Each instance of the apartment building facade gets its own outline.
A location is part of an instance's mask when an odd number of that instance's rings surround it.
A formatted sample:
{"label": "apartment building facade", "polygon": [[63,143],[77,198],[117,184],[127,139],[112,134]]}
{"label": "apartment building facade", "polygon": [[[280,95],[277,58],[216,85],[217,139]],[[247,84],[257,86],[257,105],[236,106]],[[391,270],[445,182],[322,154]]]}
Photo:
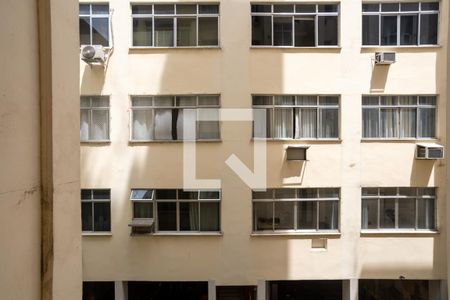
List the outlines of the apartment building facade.
{"label": "apartment building facade", "polygon": [[[274,299],[446,299],[447,257],[446,160],[435,159],[446,144],[449,4],[445,1],[255,1],[237,0],[215,1],[84,1],[80,1],[80,45],[102,45],[104,57],[86,59],[80,66],[81,209],[83,257],[83,299]],[[253,184],[246,170],[265,170],[264,185]],[[195,184],[186,180],[194,175],[199,181]],[[254,158],[265,151],[262,162]]]}

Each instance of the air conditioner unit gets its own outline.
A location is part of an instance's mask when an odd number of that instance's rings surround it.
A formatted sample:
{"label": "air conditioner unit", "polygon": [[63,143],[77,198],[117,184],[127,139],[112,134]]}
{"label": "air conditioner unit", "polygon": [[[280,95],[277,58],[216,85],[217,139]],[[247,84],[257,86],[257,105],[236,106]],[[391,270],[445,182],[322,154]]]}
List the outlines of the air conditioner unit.
{"label": "air conditioner unit", "polygon": [[396,62],[396,53],[394,52],[376,52],[375,55],[375,64],[386,65],[392,64]]}
{"label": "air conditioner unit", "polygon": [[152,218],[136,218],[138,219],[133,219],[131,223],[129,225],[132,229],[132,235],[146,234],[150,234],[153,233],[154,223],[154,219]]}
{"label": "air conditioner unit", "polygon": [[309,146],[288,146],[286,149],[286,158],[287,160],[291,160],[306,161],[307,159],[307,148],[308,150]]}
{"label": "air conditioner unit", "polygon": [[416,146],[416,159],[421,159],[432,160],[443,159],[444,157],[444,147],[441,145],[433,143],[417,143]]}
{"label": "air conditioner unit", "polygon": [[102,64],[104,63],[106,59],[106,55],[103,46],[99,45],[86,45],[81,48],[81,59],[87,63],[89,64],[94,63],[98,63]]}

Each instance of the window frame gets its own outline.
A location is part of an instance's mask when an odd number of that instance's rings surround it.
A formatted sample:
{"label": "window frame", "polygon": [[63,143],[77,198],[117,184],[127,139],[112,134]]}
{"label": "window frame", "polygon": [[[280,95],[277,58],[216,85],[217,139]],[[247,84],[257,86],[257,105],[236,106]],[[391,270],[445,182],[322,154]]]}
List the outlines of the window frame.
{"label": "window frame", "polygon": [[[362,48],[370,48],[379,47],[390,48],[413,47],[439,47],[440,33],[439,27],[441,22],[440,17],[441,1],[422,1],[402,2],[396,1],[398,2],[390,2],[387,4],[399,4],[399,11],[382,11],[381,5],[387,3],[381,2],[371,2],[363,1],[362,5],[369,4],[374,5],[378,5],[378,11],[362,11],[362,21],[365,16],[378,16],[378,44],[368,45],[363,44],[364,38],[364,32],[363,27],[361,34]],[[420,40],[421,16],[424,15],[431,15],[437,14],[437,39],[436,44],[421,44]],[[403,45],[401,43],[401,16],[413,15],[417,16],[417,44]],[[397,22],[396,45],[382,45],[382,16],[397,16]],[[401,5],[408,3],[419,3],[419,10],[413,11],[401,11]],[[422,10],[422,3],[439,3],[439,10]]]}
{"label": "window frame", "polygon": [[[86,139],[81,139],[81,127],[80,130],[80,143],[109,143],[111,140],[111,134],[110,136],[111,128],[111,122],[110,117],[111,119],[110,108],[111,108],[110,101],[110,95],[80,95],[80,123],[81,121],[81,113],[84,109],[84,111],[88,111],[89,119],[89,126],[88,131],[89,138],[85,140]],[[107,139],[91,139],[92,117],[92,110],[103,111],[107,111]],[[103,99],[107,99],[108,103],[108,106],[94,107],[92,104],[93,98]],[[83,98],[89,98],[90,107],[82,107],[81,102]]]}
{"label": "window frame", "polygon": [[[304,3],[300,3],[280,2],[281,3],[253,2],[250,3],[250,27],[251,31],[250,42],[250,48],[302,48],[306,49],[315,48],[331,48],[333,49],[341,47],[340,33],[341,29],[341,3],[335,1],[323,2],[325,3],[318,2],[312,3],[308,2]],[[314,46],[295,46],[295,17],[304,17],[306,16],[314,16],[314,38],[315,36]],[[271,22],[272,26],[271,31],[271,45],[253,45],[253,39],[252,35],[253,27],[252,17],[259,16],[271,17]],[[319,45],[319,16],[337,16],[337,45]],[[288,17],[292,16],[292,45],[274,45],[274,17]],[[315,12],[296,12],[296,5],[298,5],[305,4],[315,5]],[[294,12],[274,12],[274,5],[282,5],[284,4],[294,6]],[[271,5],[271,12],[252,12],[251,9],[252,5]],[[337,12],[319,12],[318,5],[337,5]]]}
{"label": "window frame", "polygon": [[[322,187],[323,188],[266,188],[272,192],[272,198],[262,199],[255,199],[253,196],[253,192],[261,192],[258,190],[252,190],[252,234],[258,235],[271,234],[277,235],[278,234],[308,234],[312,233],[323,234],[329,234],[340,233],[341,223],[340,212],[341,214],[341,188],[337,187],[326,188]],[[275,229],[275,203],[292,202],[294,203],[293,216],[294,229]],[[316,203],[315,211],[316,227],[315,229],[298,229],[298,224],[299,220],[298,213],[298,202],[311,202]],[[337,229],[320,229],[320,203],[332,202],[336,203],[337,210],[336,214],[337,218]],[[272,230],[257,230],[255,208],[255,203],[272,203]],[[276,190],[295,190],[297,197],[293,198],[276,198],[275,195]],[[317,197],[313,198],[304,198],[298,197],[299,190],[316,190]],[[338,190],[338,197],[319,197],[319,190],[332,190]]]}
{"label": "window frame", "polygon": [[[108,2],[80,2],[79,5],[89,5],[89,14],[83,14],[79,13],[79,19],[83,17],[84,18],[89,17],[90,27],[90,44],[87,44],[90,45],[97,45],[92,43],[93,36],[92,21],[93,18],[107,18],[108,20],[108,41],[107,45],[102,47],[109,48],[111,47],[111,26],[110,21],[111,23],[110,3]],[[93,14],[92,11],[92,6],[94,5],[108,5],[108,14]],[[86,44],[81,44],[81,40],[80,42],[80,48],[88,45]]]}
{"label": "window frame", "polygon": [[[438,220],[437,209],[438,191],[437,187],[361,187],[361,231],[364,232],[419,232],[438,232]],[[419,200],[423,199],[429,199],[433,200],[434,208],[434,213],[433,228],[429,229],[425,228],[418,228],[418,224]],[[399,227],[399,202],[403,199],[414,199],[414,224],[415,222],[414,228],[403,228]],[[363,228],[363,204],[364,200],[377,200],[377,228]],[[381,200],[385,200],[385,199],[394,201],[395,213],[395,221],[394,228],[381,228]],[[381,195],[379,190],[385,188],[396,188],[396,195]],[[378,195],[363,195],[363,189],[378,189]],[[434,189],[434,195],[419,195],[419,189]],[[414,195],[401,195],[399,190],[407,188],[415,191]]]}
{"label": "window frame", "polygon": [[[90,191],[91,197],[90,199],[83,199],[80,195],[81,201],[81,205],[84,203],[90,203],[91,205],[92,230],[83,230],[82,228],[82,234],[84,235],[95,234],[107,234],[112,232],[112,209],[111,205],[112,199],[111,188],[81,188],[80,193],[84,190]],[[95,218],[94,217],[94,203],[109,203],[110,225],[110,226],[109,230],[102,231],[100,230],[95,230],[94,223]],[[95,190],[105,190],[109,191],[109,199],[95,199],[93,195]],[[81,213],[81,219],[82,217],[82,211]]]}
{"label": "window frame", "polygon": [[[254,120],[252,123],[252,139],[256,140],[277,141],[340,141],[341,137],[341,95],[302,95],[284,94],[280,95],[272,94],[252,94],[252,110],[265,109],[267,114],[267,110],[271,110],[272,122],[270,126],[270,137],[262,138],[264,137],[255,137],[254,132]],[[293,120],[293,138],[278,138],[273,137],[274,129],[274,112],[276,108],[292,108],[294,117],[295,115],[295,109],[316,109],[316,137],[314,138],[309,137],[305,138],[295,138],[295,118]],[[321,132],[322,127],[320,115],[320,111],[327,108],[330,109],[337,109],[338,114],[337,125],[337,137],[329,138],[319,137],[319,132]],[[316,97],[316,105],[300,105],[296,104],[292,105],[275,105],[275,97],[282,97],[285,96],[293,96],[295,104],[297,97],[310,96]],[[253,98],[258,96],[265,97],[272,97],[272,105],[253,105]],[[320,97],[336,97],[338,101],[338,105],[320,105]]]}
{"label": "window frame", "polygon": [[[131,21],[130,25],[131,31],[129,44],[131,49],[166,49],[179,48],[183,49],[210,48],[212,49],[221,48],[221,36],[220,15],[221,7],[220,2],[153,2],[130,2],[130,17]],[[196,46],[177,46],[177,22],[178,18],[193,18],[194,16],[196,20]],[[217,45],[199,45],[199,18],[206,17],[217,17],[217,37],[218,41]],[[135,18],[140,19],[151,18],[152,22],[152,46],[135,46],[133,41],[134,37],[133,30],[134,29],[133,22]],[[173,21],[173,46],[155,46],[155,18],[171,18]],[[174,13],[170,14],[155,14],[154,5],[174,5]],[[152,5],[152,14],[133,14],[132,10],[134,5]],[[196,14],[177,14],[177,5],[196,5]],[[218,14],[206,13],[200,13],[199,5],[218,5]]]}
{"label": "window frame", "polygon": [[[168,235],[176,234],[181,235],[202,235],[221,234],[222,223],[221,225],[222,218],[221,214],[222,210],[222,190],[218,189],[202,189],[188,190],[164,188],[132,188],[130,192],[130,199],[132,203],[132,219],[140,219],[138,218],[134,218],[134,202],[139,201],[152,202],[152,206],[154,233],[151,234]],[[218,217],[218,224],[219,230],[215,231],[207,231],[201,230],[201,203],[218,203],[219,212]],[[176,230],[159,230],[158,203],[176,203]],[[180,204],[183,203],[197,203],[198,207],[198,230],[181,230],[181,217]],[[152,200],[147,199],[143,200],[137,200],[132,198],[133,190],[152,190]],[[161,191],[166,190],[175,191],[176,196],[175,199],[157,199],[157,191]],[[179,195],[180,191],[187,192],[197,192],[198,195],[197,199],[180,199]],[[218,199],[202,199],[200,195],[201,192],[218,192]]]}
{"label": "window frame", "polygon": [[[390,141],[388,140],[415,141],[421,140],[432,141],[437,140],[439,135],[438,128],[439,130],[439,99],[438,95],[414,94],[416,95],[372,95],[368,94],[366,95],[362,95],[361,100],[361,135],[363,141],[382,140]],[[435,137],[419,137],[419,108],[434,108],[435,116],[434,129]],[[400,137],[400,127],[401,123],[400,112],[402,108],[407,109],[415,108],[416,114],[416,128],[415,137]],[[381,109],[390,109],[395,110],[397,120],[396,125],[396,137],[381,137]],[[364,109],[378,109],[378,137],[364,137]],[[410,97],[416,97],[417,100],[415,105],[402,105],[398,103],[398,98],[403,96]],[[397,97],[397,105],[381,105],[381,97]],[[420,97],[435,97],[435,105],[420,105]],[[378,97],[378,105],[364,105],[363,102],[364,97]]]}
{"label": "window frame", "polygon": [[[133,112],[139,110],[152,110],[153,133],[153,137],[156,135],[154,134],[155,128],[154,124],[155,120],[155,109],[172,109],[170,110],[179,109],[195,109],[197,114],[196,125],[196,138],[195,142],[214,142],[221,141],[221,131],[222,123],[220,119],[221,98],[219,94],[205,94],[185,95],[180,94],[176,95],[130,95],[130,107],[129,111],[130,127],[129,138],[129,142],[134,143],[151,143],[158,142],[163,143],[184,142],[184,139],[166,139],[168,140],[160,139],[134,139],[133,136]],[[218,137],[211,139],[199,139],[199,131],[198,110],[201,109],[217,109],[219,118],[218,123]],[[177,106],[177,97],[196,97],[196,106]],[[154,101],[156,97],[172,97],[175,105],[169,106],[161,106],[153,105]],[[207,96],[217,97],[218,101],[218,105],[199,105],[199,97],[209,97]],[[133,100],[141,98],[152,98],[152,106],[133,106]]]}

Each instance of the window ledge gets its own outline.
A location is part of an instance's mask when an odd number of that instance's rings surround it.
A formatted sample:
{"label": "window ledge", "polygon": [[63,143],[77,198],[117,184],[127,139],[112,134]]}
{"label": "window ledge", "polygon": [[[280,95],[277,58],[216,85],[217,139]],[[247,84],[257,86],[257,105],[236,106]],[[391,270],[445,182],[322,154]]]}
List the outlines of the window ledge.
{"label": "window ledge", "polygon": [[222,50],[221,46],[196,46],[188,47],[190,46],[176,47],[161,47],[141,46],[130,46],[129,48],[129,52],[147,51],[156,50],[154,51],[163,50]]}
{"label": "window ledge", "polygon": [[434,230],[361,230],[361,236],[431,236],[438,235],[440,231]]}
{"label": "window ledge", "polygon": [[442,45],[416,45],[418,46],[412,45],[397,45],[399,46],[391,45],[382,46],[372,45],[368,45],[366,46],[361,46],[362,51],[363,50],[376,50],[378,49],[384,51],[392,49],[392,50],[407,49],[431,49],[442,48]]}
{"label": "window ledge", "polygon": [[223,236],[223,232],[190,232],[192,233],[186,232],[159,232],[155,233],[137,234],[129,234],[132,236],[150,236],[148,237],[155,236],[163,236],[161,237],[168,236],[216,236]]}
{"label": "window ledge", "polygon": [[324,231],[318,231],[310,232],[304,231],[306,232],[252,232],[251,235],[252,237],[271,236],[304,236],[309,237],[307,236],[320,237],[339,237],[341,236],[341,232],[337,231],[328,231],[330,232]]}
{"label": "window ledge", "polygon": [[428,142],[439,142],[440,140],[436,138],[424,139],[409,139],[391,138],[362,138],[361,141],[362,143],[378,142],[400,143],[409,143]]}
{"label": "window ledge", "polygon": [[287,139],[274,139],[268,138],[270,139],[258,138],[254,138],[254,137],[250,139],[253,141],[264,141],[269,142],[294,143],[306,143],[304,142],[311,143],[341,143],[342,139],[339,138],[335,139]]}
{"label": "window ledge", "polygon": [[83,145],[87,145],[104,144],[111,144],[111,140],[91,140],[81,141],[80,139],[80,144]]}
{"label": "window ledge", "polygon": [[285,46],[256,46],[252,45],[251,47],[250,45],[250,49],[277,49],[284,50],[288,49],[297,50],[340,50],[343,48],[340,46],[322,46],[312,47],[314,46],[309,47],[305,47]]}
{"label": "window ledge", "polygon": [[82,232],[82,236],[84,237],[85,236],[112,236],[112,232],[108,231],[109,232]]}
{"label": "window ledge", "polygon": [[199,140],[193,141],[187,140],[189,141],[177,140],[129,140],[129,144],[142,144],[163,143],[177,143],[179,144],[185,142],[205,143],[218,143],[222,142],[222,139],[211,139],[209,140]]}

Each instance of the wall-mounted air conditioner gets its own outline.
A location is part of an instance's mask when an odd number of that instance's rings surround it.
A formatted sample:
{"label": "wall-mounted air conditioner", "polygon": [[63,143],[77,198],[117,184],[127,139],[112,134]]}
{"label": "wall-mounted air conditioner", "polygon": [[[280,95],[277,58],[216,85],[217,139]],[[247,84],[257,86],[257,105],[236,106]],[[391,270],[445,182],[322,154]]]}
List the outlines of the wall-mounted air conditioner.
{"label": "wall-mounted air conditioner", "polygon": [[93,63],[104,64],[106,60],[106,54],[103,46],[99,45],[86,45],[81,48],[81,59],[84,61],[89,64]]}
{"label": "wall-mounted air conditioner", "polygon": [[444,147],[441,145],[434,143],[417,143],[416,146],[416,159],[421,159],[432,160],[443,159],[444,157]]}
{"label": "wall-mounted air conditioner", "polygon": [[310,147],[308,146],[288,146],[286,149],[286,159],[289,160],[306,161],[307,159],[307,149]]}
{"label": "wall-mounted air conditioner", "polygon": [[153,233],[154,219],[152,218],[136,218],[132,220],[132,221],[129,225],[132,229],[132,233],[133,235],[144,234],[148,234]]}
{"label": "wall-mounted air conditioner", "polygon": [[384,65],[388,65],[392,64],[396,62],[396,53],[394,52],[376,52],[375,55],[375,64]]}

